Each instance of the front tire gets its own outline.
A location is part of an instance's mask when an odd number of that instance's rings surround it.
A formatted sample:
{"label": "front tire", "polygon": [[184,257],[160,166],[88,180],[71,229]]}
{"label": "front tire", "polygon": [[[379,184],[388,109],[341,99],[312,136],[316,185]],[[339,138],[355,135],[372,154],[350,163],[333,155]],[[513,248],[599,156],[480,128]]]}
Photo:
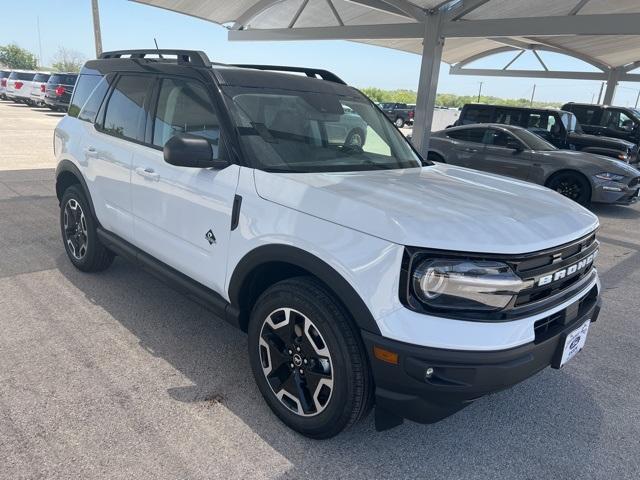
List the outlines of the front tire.
{"label": "front tire", "polygon": [[367,358],[356,328],[344,309],[335,298],[321,283],[310,277],[297,277],[274,284],[260,296],[251,313],[248,341],[250,362],[256,382],[269,407],[289,427],[310,438],[322,439],[334,436],[360,419],[368,412],[372,402],[372,383]]}
{"label": "front tire", "polygon": [[89,203],[79,186],[73,184],[64,193],[60,205],[60,224],[62,237],[65,249],[72,264],[81,271],[88,272],[102,271],[110,266],[114,258],[114,254],[101,243],[97,235],[97,221],[93,216],[89,207]]}
{"label": "front tire", "polygon": [[397,128],[402,128],[405,126],[405,122],[403,118],[399,117],[397,117],[394,123]]}
{"label": "front tire", "polygon": [[591,198],[591,187],[588,181],[580,174],[572,172],[561,172],[552,176],[548,181],[546,186],[551,189],[576,202],[584,206],[589,205]]}

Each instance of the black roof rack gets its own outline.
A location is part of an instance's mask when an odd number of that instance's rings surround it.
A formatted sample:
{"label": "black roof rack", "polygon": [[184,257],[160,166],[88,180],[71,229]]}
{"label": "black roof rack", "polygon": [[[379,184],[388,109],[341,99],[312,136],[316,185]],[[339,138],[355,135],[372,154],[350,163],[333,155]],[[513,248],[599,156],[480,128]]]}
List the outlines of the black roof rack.
{"label": "black roof rack", "polygon": [[266,65],[244,64],[233,64],[232,66],[242,68],[247,68],[270,71],[291,72],[303,73],[312,78],[320,77],[323,80],[346,85],[346,83],[339,77],[333,73],[327,70],[310,68],[286,66]]}
{"label": "black roof rack", "polygon": [[160,59],[153,58],[154,61],[162,60],[162,56],[175,56],[178,64],[189,64],[193,66],[210,67],[211,63],[207,55],[203,51],[185,50],[157,49],[139,49],[135,50],[124,50],[104,52],[100,55],[99,59],[110,59],[121,58],[127,56],[132,59],[144,59],[148,56],[155,55],[160,56]]}

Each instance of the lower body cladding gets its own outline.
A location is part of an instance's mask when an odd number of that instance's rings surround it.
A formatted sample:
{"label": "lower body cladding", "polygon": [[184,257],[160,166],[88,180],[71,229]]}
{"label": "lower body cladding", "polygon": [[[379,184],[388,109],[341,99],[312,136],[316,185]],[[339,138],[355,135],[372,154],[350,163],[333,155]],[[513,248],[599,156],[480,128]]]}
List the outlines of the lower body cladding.
{"label": "lower body cladding", "polygon": [[578,342],[571,334],[586,324],[597,320],[601,304],[598,285],[594,285],[588,293],[567,308],[535,322],[535,341],[511,349],[495,351],[478,351],[439,349],[408,344],[363,331],[362,337],[369,355],[375,384],[376,408],[376,429],[383,430],[399,425],[404,418],[420,423],[434,423],[451,415],[483,396],[506,389],[532,376],[547,367],[560,368],[565,357],[565,345],[575,347]]}

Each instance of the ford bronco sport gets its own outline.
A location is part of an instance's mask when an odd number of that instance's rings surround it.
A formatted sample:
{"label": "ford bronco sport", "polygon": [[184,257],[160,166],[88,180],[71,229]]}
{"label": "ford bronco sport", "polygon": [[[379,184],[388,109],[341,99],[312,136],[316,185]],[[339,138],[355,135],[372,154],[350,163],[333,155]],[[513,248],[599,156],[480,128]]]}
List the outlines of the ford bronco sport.
{"label": "ford bronco sport", "polygon": [[[55,129],[56,183],[63,243],[71,263],[84,272],[104,270],[118,254],[162,277],[248,334],[248,359],[260,392],[276,415],[290,427],[312,438],[329,438],[360,419],[375,405],[376,428],[391,428],[406,418],[427,424],[445,418],[480,397],[516,384],[549,366],[560,368],[584,346],[589,326],[598,318],[600,285],[594,263],[598,250],[596,217],[581,206],[544,187],[453,166],[423,161],[389,120],[368,98],[329,72],[299,67],[213,65],[201,51],[108,51],[83,67],[67,114]],[[350,129],[367,126],[356,142]]]}

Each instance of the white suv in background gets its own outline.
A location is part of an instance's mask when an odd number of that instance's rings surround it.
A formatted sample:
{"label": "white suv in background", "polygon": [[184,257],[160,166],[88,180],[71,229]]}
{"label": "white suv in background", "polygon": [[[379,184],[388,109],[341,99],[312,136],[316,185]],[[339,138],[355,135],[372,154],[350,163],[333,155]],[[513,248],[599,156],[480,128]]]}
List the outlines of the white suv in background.
{"label": "white suv in background", "polygon": [[[54,147],[58,162],[56,187],[63,243],[71,263],[84,272],[106,269],[117,254],[158,274],[248,334],[248,357],[259,389],[274,413],[290,427],[312,438],[329,438],[363,417],[374,404],[377,429],[391,428],[405,418],[424,423],[439,421],[484,395],[514,385],[548,366],[559,368],[583,348],[589,327],[600,314],[600,285],[595,267],[597,218],[581,206],[544,187],[470,170],[421,160],[404,137],[368,98],[327,71],[289,67],[212,65],[201,51],[109,51],[83,67],[68,113],[55,129]],[[357,142],[351,129],[361,129]]]}
{"label": "white suv in background", "polygon": [[33,71],[29,71],[13,70],[7,79],[7,85],[4,93],[7,98],[16,102],[26,102],[30,100],[31,88],[31,83],[37,72]]}

